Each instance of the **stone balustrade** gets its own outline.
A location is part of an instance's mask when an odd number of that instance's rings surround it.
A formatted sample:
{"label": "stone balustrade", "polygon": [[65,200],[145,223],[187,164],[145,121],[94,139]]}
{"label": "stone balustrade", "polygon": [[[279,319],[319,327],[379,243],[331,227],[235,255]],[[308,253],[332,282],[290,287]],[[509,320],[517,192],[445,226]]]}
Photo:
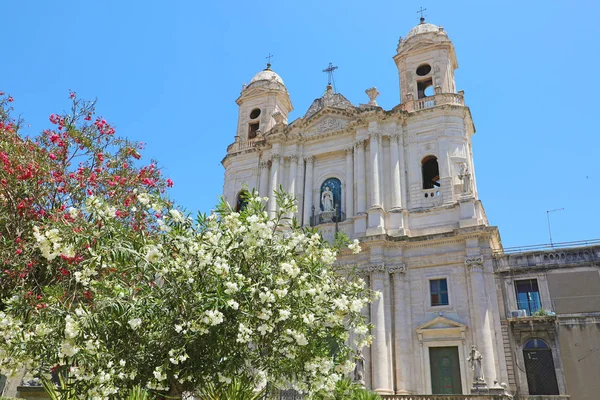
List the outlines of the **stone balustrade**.
{"label": "stone balustrade", "polygon": [[542,268],[540,269],[555,268],[559,268],[565,266],[572,266],[578,264],[586,264],[600,261],[600,246],[595,245],[577,248],[555,249],[508,254],[497,253],[494,257],[494,264],[496,271],[502,272],[520,268],[529,269]]}
{"label": "stone balustrade", "polygon": [[409,112],[418,111],[425,109],[432,108],[438,106],[447,104],[456,105],[464,105],[464,96],[462,91],[456,94],[452,93],[442,93],[427,97],[419,99],[406,102],[401,105],[401,108],[405,111]]}
{"label": "stone balustrade", "polygon": [[256,145],[256,141],[242,141],[238,142],[235,142],[229,145],[227,149],[228,154],[231,154],[241,152],[255,147]]}

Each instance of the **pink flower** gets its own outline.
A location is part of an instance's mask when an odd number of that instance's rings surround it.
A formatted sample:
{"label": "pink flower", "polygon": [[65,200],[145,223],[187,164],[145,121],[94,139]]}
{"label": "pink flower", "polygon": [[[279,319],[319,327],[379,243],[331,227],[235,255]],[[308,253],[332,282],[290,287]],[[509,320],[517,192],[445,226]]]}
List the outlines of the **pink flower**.
{"label": "pink flower", "polygon": [[49,156],[50,159],[55,160],[56,160],[57,156],[52,153],[50,153]]}
{"label": "pink flower", "polygon": [[9,96],[7,100],[9,101],[7,102],[13,102],[14,100],[12,96]]}
{"label": "pink flower", "polygon": [[172,188],[174,183],[170,178],[166,180],[167,186],[168,187],[170,188],[171,186]]}

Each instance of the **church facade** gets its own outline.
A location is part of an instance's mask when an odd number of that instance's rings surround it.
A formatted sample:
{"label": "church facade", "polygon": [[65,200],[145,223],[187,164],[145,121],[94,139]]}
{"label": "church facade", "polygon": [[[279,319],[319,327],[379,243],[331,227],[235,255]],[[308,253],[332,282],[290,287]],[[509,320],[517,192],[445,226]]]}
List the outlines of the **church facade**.
{"label": "church facade", "polygon": [[[280,186],[297,197],[298,203],[297,219],[303,226],[316,226],[326,239],[332,239],[338,229],[360,240],[363,251],[357,255],[343,253],[337,258],[340,265],[356,266],[372,288],[383,295],[364,311],[374,326],[372,347],[364,349],[366,386],[384,395],[421,394],[470,394],[474,388],[502,394],[506,382],[514,392],[527,383],[522,374],[515,378],[515,360],[508,340],[507,315],[512,304],[503,291],[505,279],[496,272],[502,248],[498,228],[489,225],[478,195],[471,139],[476,130],[463,92],[456,90],[454,73],[458,66],[454,47],[443,28],[422,21],[400,40],[394,57],[400,81],[399,104],[388,111],[376,105],[377,88],[367,89],[368,103],[355,105],[328,86],[323,96],[315,100],[303,116],[290,123],[287,116],[293,110],[289,94],[280,76],[268,66],[244,86],[238,99],[239,115],[235,139],[222,162],[225,169],[224,196],[229,203],[241,206],[243,190],[257,190],[261,196],[270,196],[268,210],[273,214],[276,206],[273,193]],[[560,394],[565,394],[565,385],[559,376]],[[473,358],[477,359],[476,368],[471,368]]]}

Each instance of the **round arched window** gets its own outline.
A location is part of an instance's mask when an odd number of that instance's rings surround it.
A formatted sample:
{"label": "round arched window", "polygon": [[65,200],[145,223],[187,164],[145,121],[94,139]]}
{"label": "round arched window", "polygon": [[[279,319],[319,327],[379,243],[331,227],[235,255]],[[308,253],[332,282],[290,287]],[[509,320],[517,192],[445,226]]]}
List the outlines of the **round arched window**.
{"label": "round arched window", "polygon": [[261,110],[258,108],[251,110],[250,117],[251,119],[255,119],[259,117],[261,113]]}
{"label": "round arched window", "polygon": [[430,73],[431,69],[431,66],[428,64],[421,64],[416,70],[416,74],[419,76],[424,76]]}

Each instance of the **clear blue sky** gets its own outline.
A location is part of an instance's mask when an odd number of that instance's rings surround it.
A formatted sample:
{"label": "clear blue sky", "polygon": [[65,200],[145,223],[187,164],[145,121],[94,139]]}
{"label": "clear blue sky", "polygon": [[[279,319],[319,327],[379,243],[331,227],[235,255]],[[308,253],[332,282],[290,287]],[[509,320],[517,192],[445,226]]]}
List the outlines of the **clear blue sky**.
{"label": "clear blue sky", "polygon": [[598,205],[600,193],[598,106],[600,51],[600,3],[596,1],[336,1],[157,1],[153,0],[1,1],[3,33],[0,88],[16,98],[15,106],[31,125],[26,132],[32,136],[49,125],[47,115],[68,108],[68,88],[87,98],[99,98],[99,112],[116,125],[119,134],[148,143],[145,155],[157,159],[176,184],[170,195],[190,211],[209,211],[222,191],[223,171],[220,161],[234,137],[237,119],[236,99],[243,83],[264,67],[266,54],[273,53],[273,69],[283,77],[295,108],[291,119],[302,116],[314,98],[321,96],[327,79],[322,71],[330,61],[339,66],[335,76],[337,89],[355,104],[367,102],[364,90],[375,85],[381,93],[378,103],[388,110],[399,103],[398,74],[392,58],[399,38],[418,23],[417,8],[426,6],[427,22],[443,25],[455,45],[460,68],[456,72],[457,89],[463,89],[477,128],[473,141],[478,189],[491,224],[499,226],[505,247],[549,242],[545,210],[566,208],[552,215],[553,238],[555,242],[600,238]]}

